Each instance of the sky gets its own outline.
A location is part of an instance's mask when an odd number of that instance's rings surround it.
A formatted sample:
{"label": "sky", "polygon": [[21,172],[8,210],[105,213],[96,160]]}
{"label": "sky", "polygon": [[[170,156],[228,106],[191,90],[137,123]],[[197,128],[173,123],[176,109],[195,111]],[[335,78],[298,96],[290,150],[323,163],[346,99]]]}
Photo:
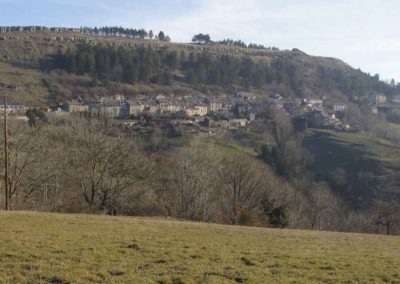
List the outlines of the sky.
{"label": "sky", "polygon": [[284,49],[298,48],[309,54],[339,58],[353,66],[371,74],[379,73],[382,79],[400,81],[400,0],[232,0],[28,0],[0,0],[0,25],[34,25],[70,27],[115,25],[132,28],[143,28],[155,31],[164,30],[175,42],[189,42],[195,33],[208,33],[214,41],[226,38],[240,39],[248,43],[252,42]]}

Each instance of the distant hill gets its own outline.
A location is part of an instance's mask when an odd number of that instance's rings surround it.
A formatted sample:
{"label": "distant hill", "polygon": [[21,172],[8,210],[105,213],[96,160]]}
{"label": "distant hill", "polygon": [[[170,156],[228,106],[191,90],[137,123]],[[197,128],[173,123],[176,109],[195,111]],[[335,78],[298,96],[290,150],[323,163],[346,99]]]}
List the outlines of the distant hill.
{"label": "distant hill", "polygon": [[[0,61],[15,68],[27,68],[35,70],[40,74],[35,84],[39,86],[46,86],[49,99],[55,100],[100,92],[106,93],[124,92],[128,95],[140,92],[168,92],[219,89],[228,93],[238,89],[257,90],[264,93],[278,92],[287,97],[326,97],[333,100],[341,100],[364,99],[372,93],[381,93],[392,95],[397,91],[385,83],[379,80],[379,76],[371,76],[353,68],[340,60],[332,58],[310,56],[297,49],[287,50],[248,48],[219,44],[183,44],[157,40],[128,38],[124,37],[91,35],[72,29],[51,30],[47,29],[35,30],[25,30],[0,32]],[[114,62],[112,56],[121,57],[120,48],[129,53],[127,58],[133,62],[131,67],[126,61]],[[85,54],[95,57],[93,69],[79,68],[80,65],[85,66]],[[35,98],[20,98],[28,102],[35,101],[42,105],[44,92],[40,94],[32,94]],[[107,62],[104,71],[100,70],[98,59],[102,52],[106,55]],[[54,62],[58,59],[74,60],[77,66],[58,65]],[[142,79],[132,80],[122,77],[122,73],[133,74]],[[62,80],[55,71],[60,69],[67,71]],[[129,69],[133,66],[151,66],[150,71],[145,68]],[[147,56],[151,63],[144,61],[142,56]],[[22,79],[20,85],[27,85]],[[151,52],[144,52],[141,50],[151,50]]]}
{"label": "distant hill", "polygon": [[[324,57],[311,56],[297,49],[289,50],[280,50],[276,48],[251,48],[218,43],[199,44],[187,43],[175,43],[165,40],[100,34],[78,29],[19,28],[8,30],[0,27],[0,92],[7,92],[13,100],[32,106],[46,108],[77,97],[110,96],[123,93],[127,98],[140,94],[151,96],[162,93],[179,95],[204,94],[213,97],[223,95],[232,96],[240,91],[252,92],[258,101],[266,102],[271,94],[278,93],[285,98],[324,98],[327,105],[339,102],[348,105],[345,122],[359,124],[365,121],[374,125],[375,132],[384,130],[386,136],[370,132],[371,136],[382,136],[384,142],[366,135],[350,134],[341,135],[334,132],[315,132],[311,130],[312,135],[306,136],[304,146],[311,152],[314,162],[310,172],[313,179],[328,182],[331,188],[340,193],[350,203],[362,207],[366,202],[377,198],[398,200],[398,176],[394,174],[397,170],[398,150],[395,140],[400,137],[399,130],[394,128],[384,129],[388,124],[370,111],[369,97],[374,94],[382,94],[389,98],[400,93],[400,86],[383,82],[378,75],[372,76],[354,68],[339,59]],[[266,109],[261,108],[256,115],[261,117],[256,129],[237,134],[234,138],[248,135],[252,131],[258,134],[257,139],[251,137],[245,145],[258,151],[265,140],[265,132],[273,130],[264,128],[270,118],[265,115]],[[346,178],[346,184],[337,184],[337,176]]]}

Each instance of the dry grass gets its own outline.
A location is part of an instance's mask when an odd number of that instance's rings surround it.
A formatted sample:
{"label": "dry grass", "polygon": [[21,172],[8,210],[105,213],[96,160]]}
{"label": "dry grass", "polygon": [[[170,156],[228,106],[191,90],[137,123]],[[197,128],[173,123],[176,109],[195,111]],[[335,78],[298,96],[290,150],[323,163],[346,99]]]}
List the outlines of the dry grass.
{"label": "dry grass", "polygon": [[2,283],[339,283],[400,283],[400,238],[372,235],[351,234],[239,227],[177,221],[158,218],[140,218],[53,214],[25,212],[0,212],[0,278]]}
{"label": "dry grass", "polygon": [[[48,90],[44,85],[42,81],[43,76],[41,72],[37,70],[33,69],[23,68],[14,67],[4,62],[0,62],[0,86],[4,85],[3,89],[0,89],[0,93],[7,93],[9,97],[9,100],[24,103],[28,106],[38,106],[42,107],[47,105],[49,94]],[[21,88],[16,91],[15,87]]]}

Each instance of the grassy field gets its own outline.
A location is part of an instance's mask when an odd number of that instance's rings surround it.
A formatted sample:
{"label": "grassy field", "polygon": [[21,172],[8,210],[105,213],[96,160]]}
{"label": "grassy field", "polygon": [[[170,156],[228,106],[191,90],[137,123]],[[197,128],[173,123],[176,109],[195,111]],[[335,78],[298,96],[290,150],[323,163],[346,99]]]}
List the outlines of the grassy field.
{"label": "grassy field", "polygon": [[185,222],[158,218],[141,218],[54,214],[26,212],[0,212],[0,283],[339,283],[400,283],[400,237],[385,236],[271,229],[227,226],[210,224]]}

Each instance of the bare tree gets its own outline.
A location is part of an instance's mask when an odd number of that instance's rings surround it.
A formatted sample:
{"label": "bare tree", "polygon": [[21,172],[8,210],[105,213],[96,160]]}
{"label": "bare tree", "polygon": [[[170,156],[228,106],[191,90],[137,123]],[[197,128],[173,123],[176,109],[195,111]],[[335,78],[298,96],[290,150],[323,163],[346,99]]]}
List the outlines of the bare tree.
{"label": "bare tree", "polygon": [[46,189],[50,191],[56,177],[58,168],[53,153],[55,148],[46,137],[46,132],[40,128],[30,128],[24,123],[16,121],[10,121],[9,136],[9,161],[10,165],[9,180],[9,194],[11,205],[14,209],[21,208],[29,202],[40,201],[36,198]]}
{"label": "bare tree", "polygon": [[343,216],[344,210],[342,202],[340,198],[336,195],[332,193],[328,186],[324,183],[312,183],[307,193],[308,201],[308,218],[311,229],[322,230],[337,230],[343,220]]}
{"label": "bare tree", "polygon": [[282,110],[274,112],[273,118],[274,122],[273,123],[273,133],[275,140],[277,146],[280,152],[285,153],[287,145],[292,138],[293,138],[294,132],[293,126],[291,120],[289,116],[285,111]]}
{"label": "bare tree", "polygon": [[230,219],[232,224],[239,224],[239,219],[242,213],[246,211],[253,212],[260,207],[260,203],[266,186],[266,182],[263,171],[264,166],[248,157],[242,156],[236,156],[232,159],[224,162],[219,174],[220,179],[222,183],[223,196],[225,197],[228,206],[230,210]]}
{"label": "bare tree", "polygon": [[[303,173],[307,163],[309,163],[311,159],[309,153],[302,146],[302,141],[301,137],[297,135],[293,128],[293,125],[288,113],[283,110],[275,110],[273,113],[273,119],[272,132],[275,146],[271,147],[271,151],[267,151],[267,153],[263,153],[263,159],[272,166],[273,166],[278,174],[290,178],[294,178]],[[269,149],[269,145],[265,144],[263,147],[265,147],[264,152]]]}
{"label": "bare tree", "polygon": [[390,235],[392,231],[396,225],[400,224],[400,206],[392,202],[375,201],[372,206],[373,222],[377,227],[377,233],[381,233],[381,232],[383,226],[385,234]]}
{"label": "bare tree", "polygon": [[72,166],[75,172],[77,182],[90,209],[97,209],[105,211],[111,214],[116,214],[118,209],[119,202],[124,194],[135,185],[141,187],[147,181],[153,172],[153,166],[149,159],[145,156],[137,142],[124,136],[107,133],[108,129],[108,125],[101,121],[94,119],[88,119],[84,118],[73,122],[71,130],[72,151],[71,160]]}
{"label": "bare tree", "polygon": [[208,219],[208,208],[210,197],[212,191],[214,175],[213,170],[214,166],[206,148],[202,148],[197,145],[193,145],[188,148],[183,150],[176,162],[176,164],[173,170],[173,183],[175,187],[179,201],[180,214],[183,218],[192,219],[197,219],[201,216],[202,220],[205,221]]}

